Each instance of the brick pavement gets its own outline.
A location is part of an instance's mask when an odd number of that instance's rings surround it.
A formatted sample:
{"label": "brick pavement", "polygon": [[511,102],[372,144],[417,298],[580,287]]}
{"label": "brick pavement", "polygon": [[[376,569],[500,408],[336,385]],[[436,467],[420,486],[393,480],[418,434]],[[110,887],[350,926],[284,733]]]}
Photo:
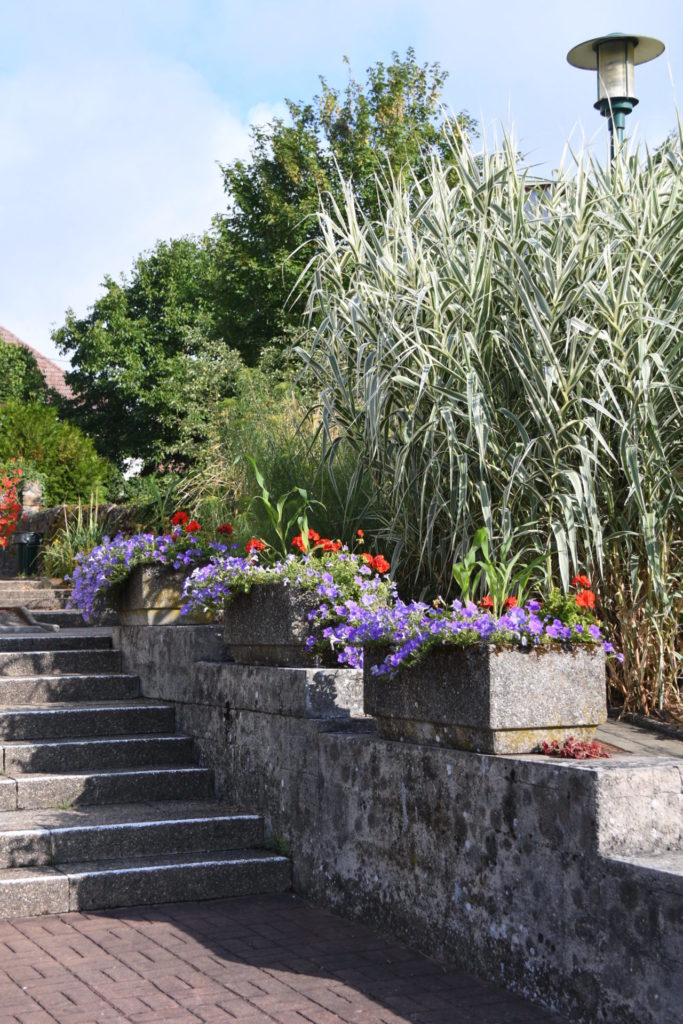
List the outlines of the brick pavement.
{"label": "brick pavement", "polygon": [[460,971],[449,970],[362,925],[346,921],[288,894],[45,917],[0,922],[0,1021],[4,1024],[177,1024],[226,1024],[237,1021],[241,1024],[562,1024],[563,1019]]}

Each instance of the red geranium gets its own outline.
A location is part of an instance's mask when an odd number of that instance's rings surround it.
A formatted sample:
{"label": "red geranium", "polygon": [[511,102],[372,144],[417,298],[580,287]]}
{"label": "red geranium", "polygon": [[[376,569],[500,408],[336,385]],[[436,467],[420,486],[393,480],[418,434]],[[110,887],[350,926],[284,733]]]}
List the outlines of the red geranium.
{"label": "red geranium", "polygon": [[187,533],[195,533],[201,531],[201,525],[195,520],[191,520],[193,521],[188,522],[185,528]]}
{"label": "red geranium", "polygon": [[361,539],[365,538],[364,537],[364,533],[363,529],[358,529],[357,532],[357,536]]}
{"label": "red geranium", "polygon": [[487,610],[489,609],[493,609],[494,605],[493,601],[490,595],[486,595],[479,603],[479,606],[483,609]]}
{"label": "red geranium", "polygon": [[189,516],[187,512],[180,510],[173,515],[171,521],[173,526],[178,526],[183,525],[188,522]]}
{"label": "red geranium", "polygon": [[367,564],[371,566],[374,561],[374,557],[371,553],[367,552],[361,552],[361,559]]}
{"label": "red geranium", "polygon": [[323,548],[323,552],[336,552],[340,550],[342,546],[341,540],[333,541],[327,538],[323,538],[320,542]]}
{"label": "red geranium", "polygon": [[233,526],[226,522],[222,522],[217,528],[217,532],[223,534],[227,536],[233,533]]}
{"label": "red geranium", "polygon": [[246,549],[247,553],[251,553],[253,551],[261,551],[265,549],[267,545],[264,541],[258,538],[252,538],[246,545]]}
{"label": "red geranium", "polygon": [[576,603],[579,607],[593,609],[595,605],[596,598],[594,593],[589,590],[583,590],[577,594],[575,598]]}
{"label": "red geranium", "polygon": [[380,554],[375,557],[373,561],[372,565],[376,572],[383,574],[389,571],[390,567],[390,563]]}
{"label": "red geranium", "polygon": [[577,575],[571,580],[571,585],[575,587],[580,587],[588,590],[591,586],[591,582],[589,578],[585,575]]}
{"label": "red geranium", "polygon": [[303,553],[306,551],[306,545],[302,533],[294,537],[291,542],[291,546],[296,548]]}
{"label": "red geranium", "polygon": [[505,599],[503,606],[504,610],[507,610],[514,607],[517,607],[518,603],[516,596],[512,595]]}

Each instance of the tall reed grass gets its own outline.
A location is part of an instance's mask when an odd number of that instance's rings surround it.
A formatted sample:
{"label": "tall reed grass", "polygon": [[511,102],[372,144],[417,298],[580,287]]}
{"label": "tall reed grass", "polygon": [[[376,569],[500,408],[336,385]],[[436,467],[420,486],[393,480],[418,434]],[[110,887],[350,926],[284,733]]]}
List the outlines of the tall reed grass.
{"label": "tall reed grass", "polygon": [[599,587],[603,616],[612,624],[626,659],[612,681],[628,707],[652,711],[676,700],[681,658],[683,534],[683,167],[680,133],[656,153],[623,150],[610,168],[583,154],[547,182],[534,181],[520,163],[511,139],[480,155],[458,139],[447,162],[434,155],[425,180],[382,185],[384,213],[377,223],[365,220],[348,187],[343,204],[320,214],[321,240],[309,306],[311,322],[319,325],[312,347],[299,351],[319,382],[329,452],[349,444],[373,482],[379,506],[388,510],[382,530],[401,574],[415,587],[444,594],[451,585],[451,565],[466,554],[476,530],[484,524],[496,547],[512,537],[514,551],[544,556],[545,582],[567,586],[574,571],[591,571]]}

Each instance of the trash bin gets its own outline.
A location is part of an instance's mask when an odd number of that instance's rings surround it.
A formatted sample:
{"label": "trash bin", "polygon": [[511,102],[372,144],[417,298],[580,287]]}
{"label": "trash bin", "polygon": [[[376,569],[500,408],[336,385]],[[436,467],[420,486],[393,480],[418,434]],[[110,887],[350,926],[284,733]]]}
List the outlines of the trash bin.
{"label": "trash bin", "polygon": [[37,562],[41,547],[43,535],[39,533],[27,532],[14,533],[13,542],[17,548],[17,573],[20,575],[32,575],[36,574],[38,569]]}

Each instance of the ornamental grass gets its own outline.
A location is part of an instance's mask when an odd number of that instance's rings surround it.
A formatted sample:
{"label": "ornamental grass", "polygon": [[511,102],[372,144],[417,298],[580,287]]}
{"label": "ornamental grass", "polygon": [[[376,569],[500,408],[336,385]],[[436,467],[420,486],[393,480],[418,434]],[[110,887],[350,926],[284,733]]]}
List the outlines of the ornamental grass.
{"label": "ornamental grass", "polygon": [[380,534],[405,591],[452,595],[451,567],[465,556],[479,527],[486,526],[494,552],[507,541],[529,561],[542,555],[539,583],[547,593],[555,584],[567,591],[573,574],[588,569],[603,594],[599,611],[625,661],[610,666],[612,691],[628,708],[652,713],[680,702],[677,680],[682,658],[683,566],[683,168],[680,132],[658,151],[624,150],[610,167],[583,153],[545,183],[532,178],[520,162],[512,140],[478,154],[458,137],[446,161],[434,154],[425,179],[378,184],[384,212],[378,222],[365,219],[348,186],[343,204],[320,214],[321,238],[308,309],[317,331],[312,346],[300,353],[320,383],[323,421],[331,460],[338,445],[350,446],[373,485],[377,507],[387,510]]}

